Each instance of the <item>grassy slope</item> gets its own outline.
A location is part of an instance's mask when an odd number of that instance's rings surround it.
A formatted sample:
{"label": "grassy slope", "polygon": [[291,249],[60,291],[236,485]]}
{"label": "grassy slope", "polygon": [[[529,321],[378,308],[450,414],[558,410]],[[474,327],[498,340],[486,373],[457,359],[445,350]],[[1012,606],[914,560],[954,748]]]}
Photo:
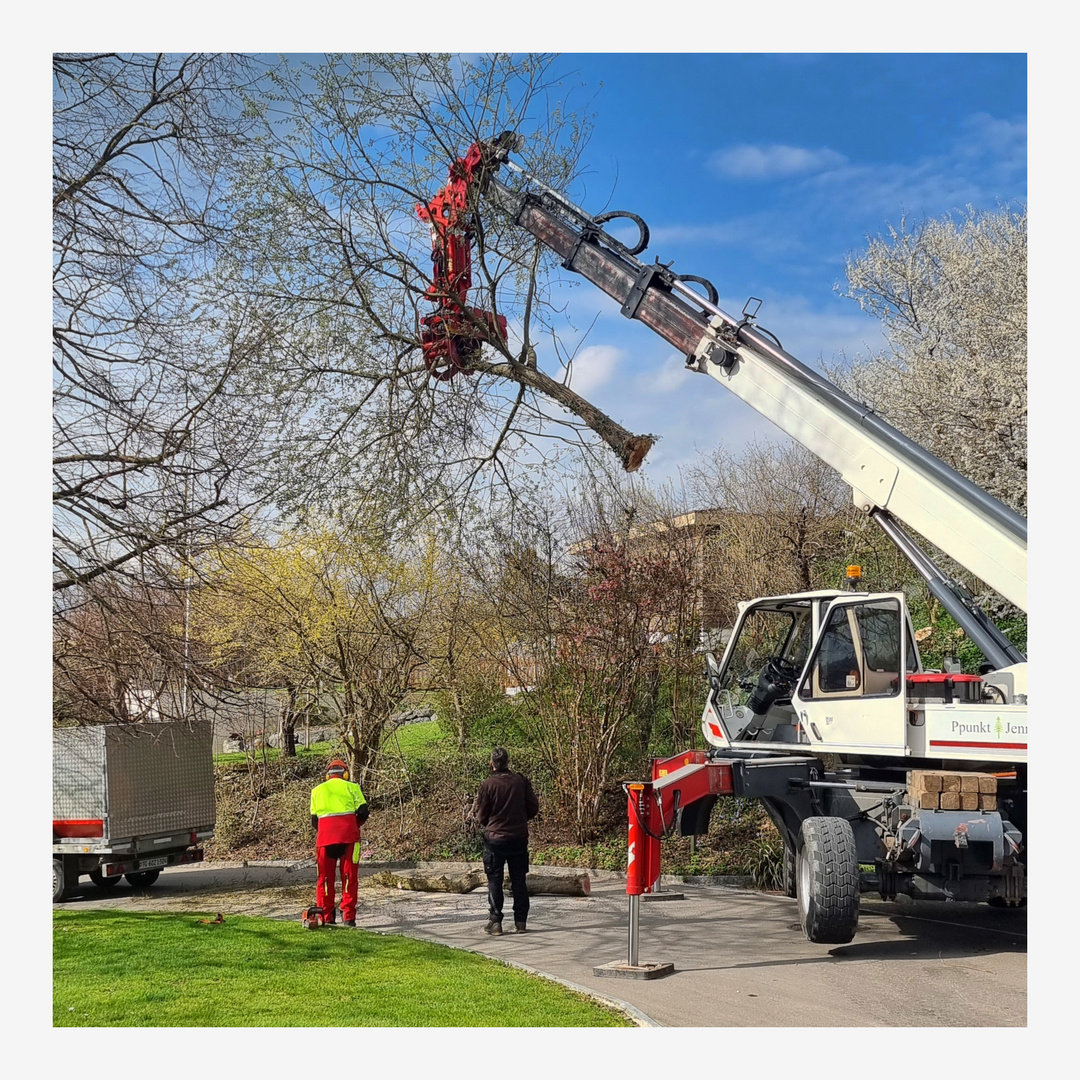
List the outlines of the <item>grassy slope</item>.
{"label": "grassy slope", "polygon": [[592,1027],[633,1026],[620,1014],[565,988],[478,955],[400,937],[385,937],[360,930],[307,931],[294,922],[231,915],[220,925],[201,923],[201,916],[138,913],[61,911],[54,913],[54,1026],[231,1027],[253,1026],[412,1027]]}

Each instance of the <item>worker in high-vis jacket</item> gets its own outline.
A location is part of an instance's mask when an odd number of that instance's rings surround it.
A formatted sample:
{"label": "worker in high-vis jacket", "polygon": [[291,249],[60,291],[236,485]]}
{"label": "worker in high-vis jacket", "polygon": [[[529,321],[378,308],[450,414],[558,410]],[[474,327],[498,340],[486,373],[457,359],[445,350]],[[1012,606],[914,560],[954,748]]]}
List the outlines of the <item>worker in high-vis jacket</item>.
{"label": "worker in high-vis jacket", "polygon": [[368,818],[369,808],[359,786],[349,780],[349,771],[345,762],[334,759],[327,768],[327,779],[312,790],[310,805],[312,825],[317,831],[316,840],[317,873],[316,904],[322,911],[321,921],[324,926],[335,922],[335,886],[339,861],[342,887],[341,914],[344,925],[355,927],[357,899],[357,872],[361,834],[360,828]]}

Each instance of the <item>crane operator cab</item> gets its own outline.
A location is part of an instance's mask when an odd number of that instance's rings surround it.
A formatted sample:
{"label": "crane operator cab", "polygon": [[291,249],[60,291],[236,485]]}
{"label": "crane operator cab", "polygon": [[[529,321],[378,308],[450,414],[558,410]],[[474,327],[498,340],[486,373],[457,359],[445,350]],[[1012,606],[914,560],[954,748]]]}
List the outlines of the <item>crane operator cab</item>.
{"label": "crane operator cab", "polygon": [[717,748],[787,744],[793,749],[815,746],[828,749],[904,753],[906,719],[905,700],[906,676],[920,671],[920,660],[902,593],[866,594],[831,589],[780,597],[763,598],[743,605],[721,661],[707,655],[710,692],[701,726],[707,742]]}

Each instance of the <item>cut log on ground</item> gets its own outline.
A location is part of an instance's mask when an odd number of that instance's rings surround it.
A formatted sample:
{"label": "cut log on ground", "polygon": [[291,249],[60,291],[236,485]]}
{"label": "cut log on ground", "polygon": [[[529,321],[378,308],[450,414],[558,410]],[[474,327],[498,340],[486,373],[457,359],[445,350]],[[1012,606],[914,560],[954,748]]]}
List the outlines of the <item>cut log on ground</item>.
{"label": "cut log on ground", "polygon": [[[530,897],[542,894],[576,896],[588,896],[592,887],[588,873],[567,873],[557,874],[545,871],[543,872],[531,872],[527,874],[526,883]],[[512,895],[512,887],[508,877],[504,881],[504,889]]]}
{"label": "cut log on ground", "polygon": [[[440,874],[430,871],[412,870],[399,872],[383,871],[360,879],[360,884],[416,891],[467,893],[486,884],[486,876],[480,869],[454,874]],[[588,873],[553,873],[545,871],[540,873],[528,873],[526,881],[530,896],[543,894],[585,897],[590,894],[591,883]],[[512,895],[512,887],[508,876],[504,876],[504,891]]]}
{"label": "cut log on ground", "polygon": [[474,890],[486,881],[483,871],[474,870],[463,873],[453,874],[437,874],[421,871],[398,872],[382,871],[360,881],[377,885],[405,890],[456,893],[463,894]]}

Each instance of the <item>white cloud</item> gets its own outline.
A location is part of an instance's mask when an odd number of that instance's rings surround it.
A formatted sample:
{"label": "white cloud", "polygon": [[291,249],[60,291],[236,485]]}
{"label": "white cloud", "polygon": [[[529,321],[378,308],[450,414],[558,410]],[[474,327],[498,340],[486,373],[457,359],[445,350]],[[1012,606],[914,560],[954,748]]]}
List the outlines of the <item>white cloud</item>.
{"label": "white cloud", "polygon": [[721,175],[741,179],[768,179],[816,173],[839,167],[848,161],[844,155],[828,148],[811,149],[780,144],[762,145],[743,144],[726,148],[713,154],[709,161],[710,166]]}
{"label": "white cloud", "polygon": [[666,395],[683,389],[694,373],[687,369],[684,357],[680,354],[669,354],[660,365],[638,376],[635,382],[640,392],[651,395]]}
{"label": "white cloud", "polygon": [[600,387],[609,381],[623,356],[622,350],[609,345],[596,345],[582,348],[571,363],[571,388],[580,395],[584,396]]}
{"label": "white cloud", "polygon": [[1027,158],[1027,121],[1015,121],[994,117],[985,113],[975,113],[965,119],[962,125],[962,132],[956,143],[956,150],[965,157],[973,157],[991,154],[1000,159],[1003,164],[1024,168]]}

